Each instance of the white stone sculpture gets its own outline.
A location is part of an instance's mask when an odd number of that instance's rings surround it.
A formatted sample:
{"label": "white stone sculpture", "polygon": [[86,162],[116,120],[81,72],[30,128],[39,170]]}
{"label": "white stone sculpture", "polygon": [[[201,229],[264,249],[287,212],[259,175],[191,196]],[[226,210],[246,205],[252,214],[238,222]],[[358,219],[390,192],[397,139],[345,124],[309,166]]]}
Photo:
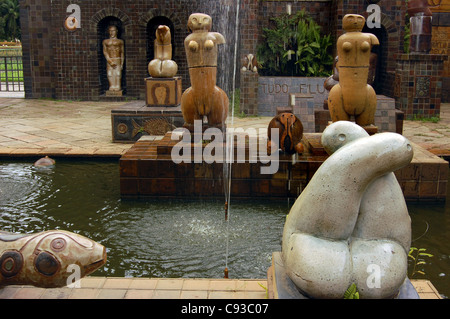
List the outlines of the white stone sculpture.
{"label": "white stone sculpture", "polygon": [[392,172],[409,164],[413,156],[413,149],[408,140],[401,135],[394,133],[381,133],[370,136],[359,126],[349,121],[338,121],[327,127],[322,136],[322,144],[330,156],[320,167],[293,206],[288,216],[283,233],[282,255],[288,276],[303,294],[312,298],[342,298],[346,290],[355,283],[361,298],[394,298],[407,277],[407,257],[410,246],[411,230],[411,222],[401,188]]}

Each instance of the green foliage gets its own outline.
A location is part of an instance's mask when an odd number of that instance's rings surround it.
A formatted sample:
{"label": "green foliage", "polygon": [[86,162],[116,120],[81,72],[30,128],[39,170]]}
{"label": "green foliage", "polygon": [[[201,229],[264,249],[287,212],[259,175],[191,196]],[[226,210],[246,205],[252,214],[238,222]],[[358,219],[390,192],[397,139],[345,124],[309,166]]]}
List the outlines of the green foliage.
{"label": "green foliage", "polygon": [[425,248],[421,248],[411,247],[408,256],[412,261],[412,269],[409,277],[411,278],[414,276],[418,274],[423,275],[425,275],[423,268],[420,271],[417,266],[426,265],[425,257],[426,258],[430,258],[434,255],[427,253]]}
{"label": "green foliage", "polygon": [[359,299],[359,292],[357,290],[356,284],[353,283],[347,290],[344,294],[344,299]]}
{"label": "green foliage", "polygon": [[13,41],[16,39],[20,39],[21,35],[20,26],[20,21],[19,4],[18,0],[0,0],[0,40]]}
{"label": "green foliage", "polygon": [[257,53],[257,57],[261,67],[260,71],[261,75],[296,76],[326,76],[330,75],[333,63],[333,57],[329,52],[332,44],[330,35],[324,36],[321,35],[321,28],[303,9],[292,15],[284,14],[271,19],[274,24],[273,28],[264,28],[263,31],[264,42],[258,46]]}

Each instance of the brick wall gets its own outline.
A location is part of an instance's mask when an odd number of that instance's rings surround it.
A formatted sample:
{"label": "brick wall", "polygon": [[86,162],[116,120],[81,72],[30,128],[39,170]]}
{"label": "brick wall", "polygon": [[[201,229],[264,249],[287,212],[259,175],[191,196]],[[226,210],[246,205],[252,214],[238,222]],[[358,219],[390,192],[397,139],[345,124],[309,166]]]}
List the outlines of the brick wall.
{"label": "brick wall", "polygon": [[432,117],[439,116],[440,112],[442,85],[443,62],[449,58],[443,55],[427,54],[404,54],[398,59],[394,93],[396,98],[396,108],[404,112],[406,119],[411,119],[414,115],[427,118]]}
{"label": "brick wall", "polygon": [[[119,25],[119,38],[124,39],[126,59],[122,82],[127,98],[145,99],[144,79],[149,76],[147,70],[148,59],[152,56],[153,44],[148,44],[154,40],[154,35],[148,34],[149,24],[163,20],[170,21],[173,28],[173,59],[178,65],[178,75],[182,77],[184,90],[190,83],[184,49],[184,39],[188,34],[187,23],[189,15],[194,12],[203,12],[211,15],[213,19],[213,31],[218,31],[214,22],[223,19],[228,24],[236,10],[224,10],[233,6],[235,0],[217,1],[162,0],[156,1],[137,0],[133,1],[122,1],[116,0],[100,1],[62,0],[57,1],[45,0],[20,0],[24,58],[24,70],[26,78],[26,98],[48,97],[62,99],[91,100],[100,100],[104,92],[106,79],[101,42],[107,35],[104,31],[109,23],[113,22]],[[81,28],[72,32],[65,29],[63,25],[70,12],[65,12],[70,3],[80,5]],[[220,59],[228,59],[228,55]],[[225,55],[228,51],[222,49]]]}
{"label": "brick wall", "polygon": [[[144,78],[148,76],[147,67],[151,55],[153,35],[149,33],[149,24],[159,22],[162,17],[171,23],[174,35],[172,43],[174,51],[173,58],[179,66],[179,74],[183,80],[183,90],[189,86],[189,79],[183,43],[188,31],[186,26],[189,14],[193,12],[203,12],[211,15],[213,19],[213,30],[226,35],[227,44],[220,49],[219,56],[218,84],[229,94],[233,87],[239,87],[240,77],[239,71],[243,57],[250,53],[255,54],[258,43],[263,40],[261,34],[262,28],[268,26],[271,18],[286,12],[286,5],[290,3],[292,12],[305,8],[322,27],[324,33],[332,33],[335,43],[338,36],[342,34],[342,16],[347,13],[355,13],[364,14],[368,3],[362,0],[299,0],[295,1],[277,0],[240,0],[238,42],[234,42],[236,6],[236,0],[209,1],[169,0],[148,1],[144,0],[127,1],[113,0],[90,1],[72,0],[20,0],[23,43],[26,96],[31,98],[48,97],[66,99],[99,100],[105,90],[105,77],[100,44],[102,39],[102,30],[108,22],[114,20],[120,25],[121,38],[125,41],[126,64],[123,81],[126,97],[144,99],[145,95]],[[400,53],[403,46],[405,4],[403,0],[378,0],[382,13],[382,37],[385,44],[381,59],[383,68],[380,73],[381,88],[378,93],[391,96],[395,76],[396,54]],[[69,4],[79,4],[81,11],[81,28],[73,32],[67,31],[62,25],[69,14],[66,10]],[[232,85],[234,49],[238,44],[238,63],[237,82]],[[254,105],[249,105],[247,110],[256,109]]]}

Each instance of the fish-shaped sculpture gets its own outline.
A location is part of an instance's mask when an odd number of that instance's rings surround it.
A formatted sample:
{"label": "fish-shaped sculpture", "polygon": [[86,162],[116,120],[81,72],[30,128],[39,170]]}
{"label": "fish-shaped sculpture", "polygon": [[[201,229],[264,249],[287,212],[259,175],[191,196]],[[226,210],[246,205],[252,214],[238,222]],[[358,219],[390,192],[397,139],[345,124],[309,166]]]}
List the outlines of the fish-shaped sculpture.
{"label": "fish-shaped sculpture", "polygon": [[30,285],[47,288],[56,287],[62,287],[72,283],[67,281],[73,277],[73,264],[79,267],[79,279],[93,272],[106,263],[106,250],[104,246],[88,238],[71,232],[60,230],[51,230],[32,234],[17,234],[4,231],[0,231],[0,286],[11,285]]}
{"label": "fish-shaped sculpture", "polygon": [[[304,148],[301,142],[303,135],[303,126],[299,118],[291,113],[281,113],[273,118],[270,122],[268,126],[268,155],[280,148],[284,152],[290,154],[299,153],[303,152]],[[271,128],[279,129],[278,140],[273,140],[272,135]]]}

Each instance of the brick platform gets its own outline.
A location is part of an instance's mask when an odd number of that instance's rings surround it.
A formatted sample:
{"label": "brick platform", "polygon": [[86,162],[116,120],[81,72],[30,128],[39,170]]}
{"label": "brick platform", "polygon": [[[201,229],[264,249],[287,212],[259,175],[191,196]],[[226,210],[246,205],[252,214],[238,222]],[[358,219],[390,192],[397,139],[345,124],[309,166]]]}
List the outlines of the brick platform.
{"label": "brick platform", "polygon": [[[172,160],[171,153],[174,146],[181,141],[177,138],[173,141],[170,132],[162,138],[146,137],[142,138],[120,158],[120,181],[121,197],[126,198],[148,198],[155,197],[188,198],[204,196],[223,198],[224,190],[224,167],[222,162],[213,162],[209,165],[204,161],[194,163],[195,145],[191,144],[191,156],[188,161],[177,164]],[[278,162],[279,168],[275,174],[261,174],[261,167],[270,164],[251,163],[249,159],[249,147],[247,143],[244,150],[246,158],[244,163],[233,162],[232,169],[231,197],[236,198],[262,197],[283,199],[290,198],[296,199],[300,194],[321,164],[326,160],[327,156],[321,145],[320,140],[321,133],[304,133],[303,140],[306,150],[303,155],[281,155]],[[445,201],[447,188],[449,167],[448,162],[412,143],[414,150],[414,157],[411,163],[404,168],[394,172],[404,192],[405,199],[409,201]],[[201,147],[202,155],[206,144],[196,146]],[[236,148],[233,153],[239,154]]]}

